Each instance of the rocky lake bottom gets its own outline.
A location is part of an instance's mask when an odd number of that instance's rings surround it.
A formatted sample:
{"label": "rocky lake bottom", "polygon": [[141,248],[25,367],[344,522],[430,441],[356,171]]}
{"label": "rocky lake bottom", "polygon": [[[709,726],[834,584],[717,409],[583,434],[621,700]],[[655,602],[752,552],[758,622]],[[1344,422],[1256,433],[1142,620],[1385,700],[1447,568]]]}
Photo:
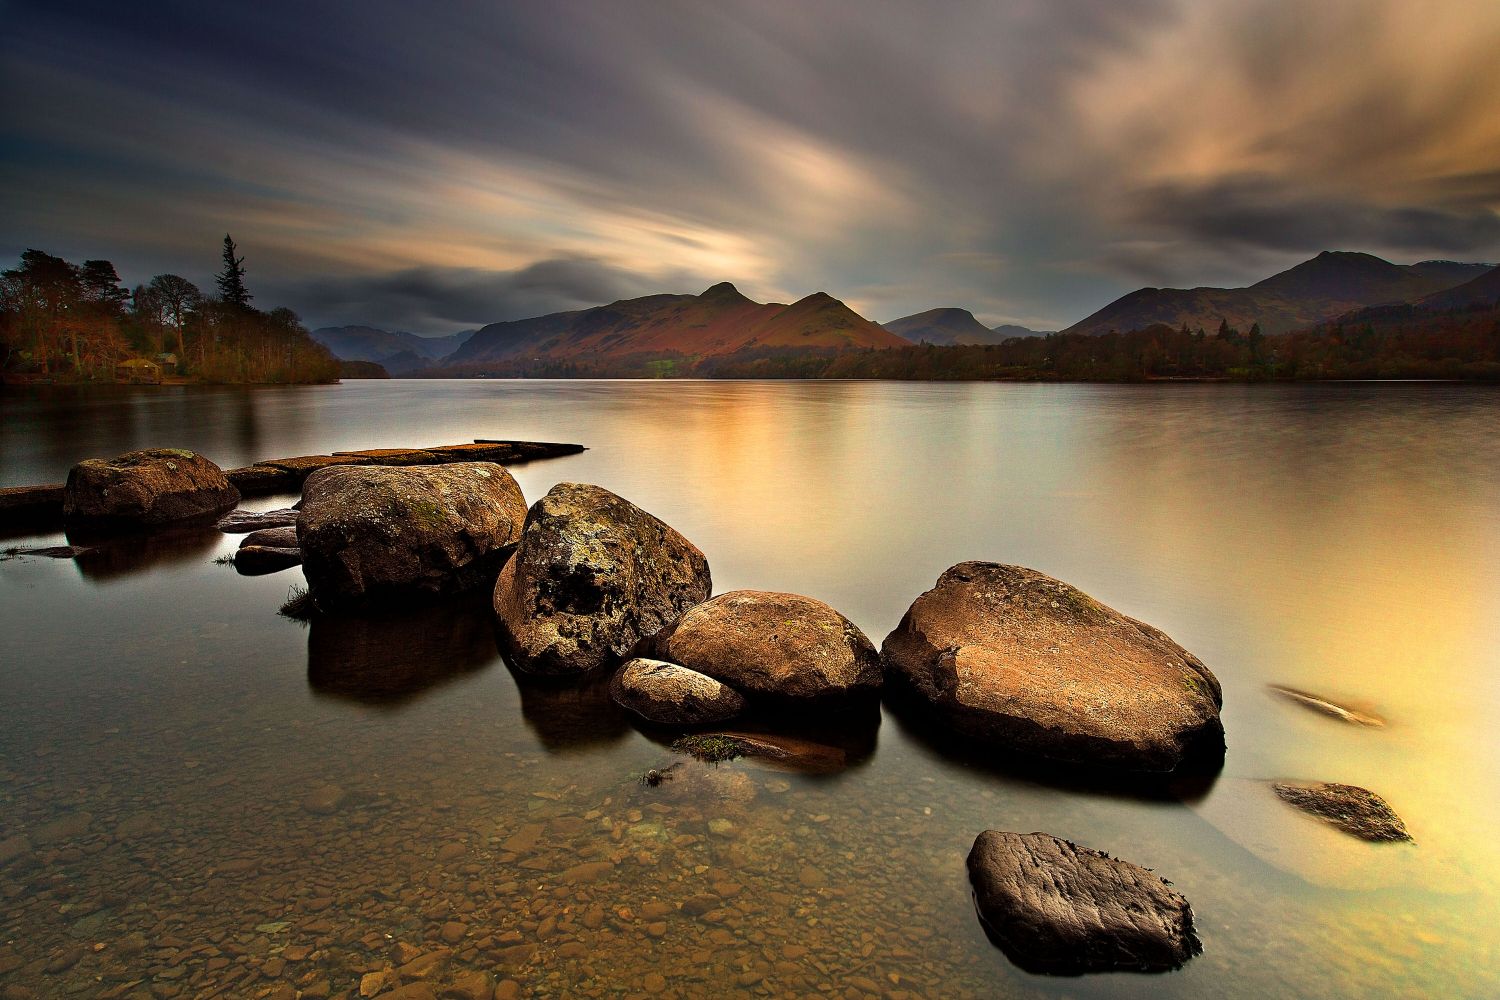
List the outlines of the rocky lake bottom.
{"label": "rocky lake bottom", "polygon": [[[22,556],[0,560],[0,611],[7,639],[0,685],[0,997],[266,997],[387,995],[416,982],[447,996],[1490,996],[1500,992],[1500,864],[1485,832],[1495,817],[1493,659],[1481,611],[1494,608],[1495,492],[1478,473],[1496,447],[1481,429],[1488,401],[1391,399],[1227,396],[1234,418],[1214,425],[1223,395],[1119,398],[1096,388],[1061,401],[1094,416],[1094,426],[1055,425],[1054,397],[923,386],[915,395],[728,385],[682,402],[673,439],[644,388],[543,390],[485,415],[486,432],[589,443],[588,454],[516,469],[529,501],[562,479],[602,482],[684,529],[714,561],[716,589],[769,584],[826,598],[880,642],[907,603],[957,558],[1000,557],[1044,568],[1169,631],[1224,681],[1225,770],[1206,785],[1142,787],[1055,774],[956,746],[896,706],[789,731],[818,748],[807,765],[745,758],[708,765],[673,751],[671,734],[634,724],[600,684],[544,686],[507,668],[484,602],[366,620],[295,623],[275,615],[299,571],[247,578],[213,562],[238,540],[212,531],[177,533],[70,561]],[[976,920],[963,859],[984,829],[1052,832],[1155,870],[1192,902],[1204,953],[1166,975],[1033,976],[1013,966]],[[1269,788],[1279,779],[1348,780],[1381,791],[1407,822],[1416,844],[1360,844],[1290,810]],[[410,427],[358,437],[355,419],[385,408],[409,421],[400,385],[374,388],[329,428],[270,426],[279,453],[411,442]],[[856,496],[896,480],[950,481],[900,426],[915,423],[966,461],[951,491],[899,487],[867,507]],[[1276,696],[1272,682],[1327,692],[1379,712],[1386,726],[1354,726]],[[1008,429],[994,459],[954,444],[952,411]],[[1438,483],[1417,453],[1435,427],[1465,442],[1443,455],[1453,479]],[[1254,442],[1244,432],[1317,406],[1296,441]],[[830,425],[844,426],[856,461],[819,447]],[[481,388],[433,386],[479,409]],[[1206,469],[1239,487],[1201,496]],[[422,439],[453,440],[451,411]],[[5,546],[61,544],[50,535],[6,540]],[[1357,430],[1375,457],[1342,449]],[[1317,475],[1286,465],[1299,446]],[[1350,519],[1369,547],[1351,556]],[[1230,525],[1193,528],[1212,509]],[[1351,501],[1384,477],[1393,489]],[[1401,582],[1425,559],[1420,588]],[[757,424],[774,409],[786,426]]]}

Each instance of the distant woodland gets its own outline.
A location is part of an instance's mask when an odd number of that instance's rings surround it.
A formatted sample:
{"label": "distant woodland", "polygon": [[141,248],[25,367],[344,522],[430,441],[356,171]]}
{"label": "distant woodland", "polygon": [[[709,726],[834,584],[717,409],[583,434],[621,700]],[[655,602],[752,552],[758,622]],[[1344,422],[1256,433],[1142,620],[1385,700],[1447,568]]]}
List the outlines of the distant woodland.
{"label": "distant woodland", "polygon": [[0,368],[8,377],[54,381],[196,381],[226,383],[300,383],[337,381],[340,367],[328,350],[311,339],[295,313],[285,307],[264,311],[254,308],[245,281],[244,261],[227,233],[222,247],[223,267],[216,279],[216,294],[206,295],[191,282],[175,274],[160,274],[130,290],[124,287],[111,261],[90,259],[77,264],[36,249],[24,251],[17,266],[0,273]]}

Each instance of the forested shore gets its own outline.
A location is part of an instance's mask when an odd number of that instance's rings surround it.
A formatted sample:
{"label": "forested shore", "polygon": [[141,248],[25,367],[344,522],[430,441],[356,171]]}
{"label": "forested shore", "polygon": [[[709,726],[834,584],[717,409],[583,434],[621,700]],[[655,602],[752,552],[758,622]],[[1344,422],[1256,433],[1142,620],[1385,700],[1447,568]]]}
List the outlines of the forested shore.
{"label": "forested shore", "polygon": [[245,283],[244,259],[227,233],[222,248],[223,265],[215,280],[216,294],[206,294],[190,281],[174,273],[159,274],[131,289],[124,286],[112,262],[96,258],[77,264],[37,249],[25,250],[16,266],[0,273],[0,370],[8,381],[280,383],[326,383],[338,381],[338,361],[314,340],[290,308],[256,309]]}

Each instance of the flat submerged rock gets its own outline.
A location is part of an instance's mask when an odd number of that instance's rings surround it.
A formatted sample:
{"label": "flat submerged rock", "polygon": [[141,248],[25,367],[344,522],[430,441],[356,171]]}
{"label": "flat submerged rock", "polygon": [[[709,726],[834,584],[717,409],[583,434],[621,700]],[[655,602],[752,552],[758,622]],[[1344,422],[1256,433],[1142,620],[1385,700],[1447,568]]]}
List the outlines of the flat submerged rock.
{"label": "flat submerged rock", "polygon": [[1188,901],[1150,870],[1047,834],[986,831],[977,837],[967,861],[976,907],[987,930],[1015,964],[1031,972],[1068,975],[1108,971],[1164,971],[1178,968],[1202,950]]}

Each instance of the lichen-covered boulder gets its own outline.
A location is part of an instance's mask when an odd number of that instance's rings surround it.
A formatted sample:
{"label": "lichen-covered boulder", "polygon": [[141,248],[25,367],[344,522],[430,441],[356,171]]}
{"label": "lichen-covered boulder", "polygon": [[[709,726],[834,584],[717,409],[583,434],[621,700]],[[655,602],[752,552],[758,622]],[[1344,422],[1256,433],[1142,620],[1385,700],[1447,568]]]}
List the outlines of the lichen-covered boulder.
{"label": "lichen-covered boulder", "polygon": [[913,690],[960,731],[995,745],[1057,760],[1145,771],[1172,771],[1193,753],[1223,751],[1220,683],[1200,661],[1160,631],[1112,610],[1067,584],[1030,569],[987,562],[965,562],[946,570],[933,589],[916,599],[881,651],[887,672]]}
{"label": "lichen-covered boulder", "polygon": [[673,623],[683,611],[706,600],[711,590],[710,566],[702,552],[673,528],[623,498],[595,485],[560,483],[530,509],[515,557],[501,571],[494,593],[494,607],[507,653],[519,670],[540,675],[576,676],[619,661],[637,645]]}
{"label": "lichen-covered boulder", "polygon": [[735,717],[744,710],[745,700],[738,692],[714,679],[691,669],[654,659],[636,658],[626,662],[612,678],[610,693],[616,703],[650,722],[675,725],[697,725],[719,722]]}
{"label": "lichen-covered boulder", "polygon": [[479,462],[436,466],[332,466],[313,471],[305,485],[297,531],[305,575],[322,608],[349,610],[456,593],[490,584],[518,541],[526,504],[518,485],[504,468],[493,463]]}
{"label": "lichen-covered boulder", "polygon": [[795,594],[744,590],[723,594],[690,610],[655,641],[658,656],[724,682],[750,698],[788,702],[826,702],[879,691],[883,679],[880,658],[870,641],[854,624],[830,606],[818,600]]}
{"label": "lichen-covered boulder", "polygon": [[1177,968],[1201,951],[1189,902],[1150,870],[1044,833],[1022,834],[987,830],[978,836],[966,861],[976,906],[984,925],[1012,961],[1030,972],[1071,975],[1107,971],[1163,971]]}
{"label": "lichen-covered boulder", "polygon": [[131,452],[110,460],[92,459],[80,463],[71,469],[64,489],[64,519],[69,529],[129,530],[214,519],[239,503],[240,494],[217,465],[195,452],[179,449],[151,449]]}

